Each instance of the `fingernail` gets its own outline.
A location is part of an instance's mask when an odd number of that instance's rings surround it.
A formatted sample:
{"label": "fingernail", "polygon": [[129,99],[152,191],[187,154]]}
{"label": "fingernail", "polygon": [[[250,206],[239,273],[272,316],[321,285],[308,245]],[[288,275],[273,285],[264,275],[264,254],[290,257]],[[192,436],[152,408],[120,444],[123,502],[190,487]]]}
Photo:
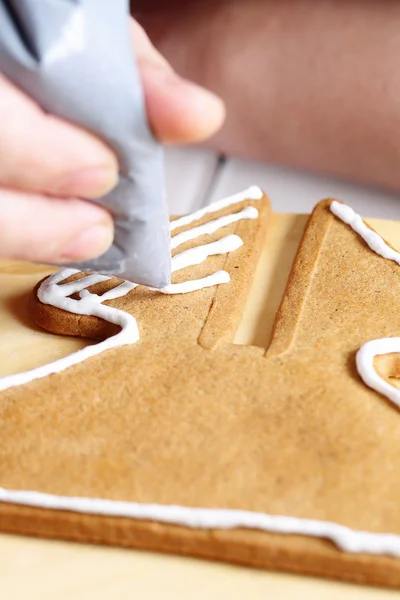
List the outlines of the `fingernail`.
{"label": "fingernail", "polygon": [[81,170],[67,176],[66,180],[54,190],[55,194],[63,196],[74,196],[82,198],[97,198],[103,196],[114,188],[118,180],[118,174],[115,169],[108,167],[89,168]]}
{"label": "fingernail", "polygon": [[63,248],[60,254],[60,258],[55,262],[67,262],[71,261],[76,262],[87,260],[100,256],[109,248],[113,241],[113,229],[105,224],[98,224],[87,229],[79,234]]}

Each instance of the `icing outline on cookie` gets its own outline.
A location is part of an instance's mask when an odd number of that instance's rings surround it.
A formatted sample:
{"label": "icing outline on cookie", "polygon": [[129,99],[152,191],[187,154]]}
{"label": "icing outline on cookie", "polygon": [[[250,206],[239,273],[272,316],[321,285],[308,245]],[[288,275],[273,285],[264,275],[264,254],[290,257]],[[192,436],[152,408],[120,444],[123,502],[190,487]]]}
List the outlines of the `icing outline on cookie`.
{"label": "icing outline on cookie", "polygon": [[[219,508],[203,508],[130,502],[93,498],[60,496],[29,490],[7,490],[0,487],[0,502],[54,510],[66,510],[81,513],[150,520],[195,528],[214,529],[231,529],[240,527],[276,533],[298,535],[329,539],[340,549],[350,553],[384,554],[400,558],[400,536],[395,534],[369,532],[352,529],[334,522],[240,510]],[[129,322],[116,336],[69,356],[79,355],[78,363],[88,357],[82,355],[100,347],[107,341],[117,345],[136,342],[139,335],[135,318],[127,313],[102,305],[104,301],[123,296],[134,288],[134,284],[125,282],[100,296],[90,293],[87,287],[108,279],[106,276],[95,274],[70,283],[61,284],[64,279],[77,272],[73,270],[64,270],[51,276],[41,284],[39,298],[46,303],[54,299],[54,294],[58,295],[57,303],[75,302],[69,312],[76,312],[77,304],[81,311],[90,309],[94,315],[99,307],[104,318],[103,308],[116,312],[107,314],[117,325],[122,314],[129,318]],[[173,259],[174,271],[193,264],[199,264],[212,254],[229,252],[242,244],[239,236],[227,236],[221,240],[182,252]],[[199,219],[207,213],[218,210],[247,198],[260,199],[263,193],[257,188],[251,188],[255,194],[250,198],[249,191],[221,201],[171,223],[171,231]],[[177,285],[181,288],[170,286],[163,293],[181,293],[204,286],[204,279]],[[211,276],[213,283],[207,278],[210,285],[215,285],[215,278],[219,281],[228,274],[222,271]],[[365,345],[359,352],[368,347],[374,351],[372,344],[388,340],[376,340]],[[79,292],[80,300],[74,300],[67,295]],[[347,210],[344,214],[345,219],[354,216]],[[121,337],[115,342],[122,333],[126,337],[125,342]],[[332,213],[338,207],[332,206]],[[246,218],[256,218],[250,214]],[[24,375],[33,375],[31,371]]]}
{"label": "icing outline on cookie", "polygon": [[[386,382],[376,371],[373,364],[375,356],[400,352],[400,337],[393,337],[391,338],[385,338],[369,341],[362,345],[356,355],[356,368],[362,380],[367,386],[388,398],[394,404],[400,408],[400,390]],[[372,251],[384,258],[395,262],[400,266],[400,253],[396,251],[385,242],[381,236],[367,226],[359,215],[350,207],[337,201],[333,201],[330,206],[330,210],[334,215],[352,228],[366,243]]]}
{"label": "icing outline on cookie", "polygon": [[400,559],[400,536],[395,534],[369,532],[352,529],[334,522],[279,515],[236,509],[185,507],[187,506],[151,504],[92,498],[61,496],[32,491],[7,490],[0,487],[0,502],[9,503],[51,510],[64,510],[87,514],[146,520],[178,525],[190,528],[211,529],[231,529],[238,528],[255,529],[271,533],[299,535],[328,539],[345,552],[377,555],[386,554]]}
{"label": "icing outline on cookie", "polygon": [[[44,280],[38,289],[37,296],[42,303],[79,315],[95,316],[122,328],[119,332],[95,345],[86,347],[58,360],[28,371],[0,378],[0,392],[59,372],[112,348],[135,343],[139,340],[139,331],[135,317],[124,311],[103,304],[103,302],[121,297],[133,290],[138,285],[126,281],[99,296],[88,291],[89,286],[112,279],[112,277],[95,273],[67,283],[62,282],[81,271],[73,269],[64,269],[53,274]],[[204,262],[209,256],[224,254],[234,251],[244,244],[238,235],[228,235],[216,241],[191,248],[178,254],[172,258],[172,272]],[[193,227],[171,237],[171,244],[173,248],[203,235],[213,233],[219,229],[241,220],[258,218],[258,212],[255,207],[249,206],[240,211],[217,218],[197,227]],[[259,200],[264,196],[260,187],[252,186],[244,191],[209,205],[195,212],[172,221],[169,228],[172,231],[198,220],[208,213],[213,213],[246,200]],[[222,270],[203,278],[170,285],[160,290],[148,289],[166,294],[182,294],[221,284],[230,283],[230,274]],[[79,300],[68,297],[78,293]]]}
{"label": "icing outline on cookie", "polygon": [[[302,535],[330,540],[340,549],[349,553],[362,553],[376,555],[386,554],[400,559],[400,535],[388,533],[379,533],[356,530],[334,522],[240,510],[219,508],[205,508],[139,503],[93,498],[60,496],[29,490],[7,490],[0,487],[0,502],[53,510],[66,510],[80,513],[156,521],[194,528],[215,529],[231,529],[240,527],[282,534]],[[75,286],[80,284],[80,301],[90,300],[90,305],[110,309],[131,317],[134,322],[127,329],[132,340],[139,335],[134,317],[116,309],[102,305],[103,301],[123,296],[136,286],[127,281],[100,296],[91,293],[85,288],[108,278],[101,275],[90,275],[74,282],[59,285],[67,276],[77,272],[69,270],[56,273],[44,281],[41,287],[44,299],[52,278],[53,291],[64,287],[64,292],[74,293]],[[206,251],[204,245],[197,248],[198,252],[190,254],[194,248],[174,257],[176,269],[196,263],[189,261],[198,260],[198,264],[208,256],[207,251],[211,249],[215,254],[218,247],[211,245]],[[229,205],[226,199],[171,223],[171,231],[200,218],[208,212],[219,210]],[[251,199],[247,189],[245,197],[237,195],[230,199],[232,204],[246,198]],[[228,236],[220,241],[226,250],[234,240],[227,242],[228,238],[237,238],[237,236]],[[61,293],[61,300],[72,300]],[[195,281],[177,285],[193,285]],[[352,215],[347,211],[343,220]],[[99,348],[102,343],[89,348]],[[108,340],[114,340],[121,332]],[[368,342],[361,350],[374,342]],[[387,340],[376,340],[376,342],[387,342]],[[332,213],[336,209],[331,205]],[[400,338],[388,338],[396,341]],[[211,277],[225,272],[221,271]],[[169,289],[166,293],[174,293]],[[234,244],[239,243],[239,237]],[[203,280],[197,280],[197,285]],[[86,348],[77,354],[85,352]]]}

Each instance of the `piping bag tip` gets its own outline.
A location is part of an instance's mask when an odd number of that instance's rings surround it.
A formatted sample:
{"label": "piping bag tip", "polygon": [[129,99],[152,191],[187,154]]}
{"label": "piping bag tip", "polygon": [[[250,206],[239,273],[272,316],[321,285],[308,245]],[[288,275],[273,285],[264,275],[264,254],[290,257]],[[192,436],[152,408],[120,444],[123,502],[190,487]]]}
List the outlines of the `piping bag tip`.
{"label": "piping bag tip", "polygon": [[[163,196],[159,194],[152,200],[159,200],[157,211],[152,202],[134,204],[138,211],[137,217],[131,214],[129,221],[122,218],[115,219],[115,236],[113,245],[101,256],[91,260],[66,265],[87,272],[99,272],[106,275],[111,275],[138,284],[157,289],[162,289],[171,283],[171,249],[169,219],[168,212],[159,199]],[[150,214],[144,219],[147,210]],[[156,188],[155,192],[160,192]]]}

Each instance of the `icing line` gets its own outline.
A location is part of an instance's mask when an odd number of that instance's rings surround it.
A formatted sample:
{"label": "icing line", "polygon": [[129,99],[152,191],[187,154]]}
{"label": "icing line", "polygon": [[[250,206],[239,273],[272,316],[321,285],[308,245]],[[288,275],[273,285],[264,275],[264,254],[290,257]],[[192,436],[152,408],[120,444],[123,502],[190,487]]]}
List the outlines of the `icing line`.
{"label": "icing line", "polygon": [[263,196],[263,191],[257,186],[251,186],[245,190],[229,197],[224,198],[202,208],[197,211],[187,215],[185,215],[175,220],[170,223],[170,232],[178,228],[200,219],[206,214],[212,212],[216,212],[231,205],[247,200],[260,200]]}
{"label": "icing line", "polygon": [[356,356],[356,364],[357,370],[364,383],[371,388],[388,398],[393,403],[400,408],[400,390],[396,388],[383,379],[376,371],[373,364],[374,358],[379,355],[383,355],[391,353],[400,353],[400,337],[393,338],[384,338],[370,341],[366,343],[361,347]]}
{"label": "icing line", "polygon": [[169,294],[175,294],[186,293],[196,291],[204,288],[209,287],[220,284],[229,283],[230,279],[229,273],[225,271],[221,270],[216,272],[209,276],[203,278],[184,282],[179,284],[172,284],[158,291],[162,293]]}
{"label": "icing line", "polygon": [[[41,302],[72,313],[82,315],[95,316],[121,327],[119,332],[95,345],[90,346],[55,361],[31,370],[0,378],[0,391],[60,372],[89,358],[97,355],[109,349],[124,345],[136,343],[139,339],[139,332],[136,320],[130,313],[102,304],[106,301],[122,297],[134,289],[138,285],[130,282],[124,282],[112,289],[100,295],[89,292],[88,287],[111,279],[111,277],[95,273],[67,283],[62,283],[72,275],[79,273],[77,269],[64,269],[53,274],[40,284],[37,294]],[[228,235],[216,241],[189,249],[178,254],[172,258],[172,271],[175,272],[181,269],[204,262],[209,256],[224,254],[238,249],[243,243],[238,235]],[[205,234],[214,232],[225,226],[243,219],[256,219],[259,212],[253,207],[248,207],[243,210],[220,218],[199,227],[195,227],[172,238],[175,242],[174,247]],[[166,294],[179,294],[188,293],[208,287],[229,283],[230,277],[226,271],[219,271],[206,277],[170,285],[161,290],[152,290]],[[249,197],[246,191],[209,206],[205,212],[212,212],[220,209],[215,207],[228,206]],[[77,292],[79,296],[79,300],[68,297]],[[254,197],[257,189],[250,188]],[[186,220],[190,217],[199,218],[188,214]]]}
{"label": "icing line", "polygon": [[[227,529],[241,527],[285,534],[296,534],[329,539],[341,549],[351,553],[385,554],[400,558],[400,535],[386,533],[375,533],[357,530],[333,522],[231,509],[213,509],[126,502],[101,499],[58,496],[34,491],[8,490],[0,488],[0,502],[10,503],[56,510],[69,510],[75,512],[141,519],[147,519],[191,527],[213,529]],[[94,315],[97,308],[101,310],[101,318],[105,318],[104,308],[108,310],[108,317],[119,319],[114,313],[121,313],[132,318],[137,330],[136,320],[129,314],[100,304],[104,301],[123,296],[136,286],[127,281],[100,296],[91,293],[84,287],[104,280],[102,275],[91,275],[71,284],[58,284],[77,271],[64,270],[53,275],[43,282],[41,293],[43,298],[49,300],[50,286],[58,288],[55,297],[57,302],[71,301],[81,305],[79,311],[88,310],[89,304]],[[189,266],[191,260],[201,261],[200,251],[204,260],[219,249],[226,252],[239,246],[238,236],[228,236],[217,242],[186,251],[175,257],[175,270]],[[389,338],[389,340],[376,340],[363,346],[358,355],[358,360],[365,360],[370,366],[373,360],[372,355],[378,348],[381,354],[381,347],[376,344],[383,342],[387,349],[391,343],[391,352],[400,338]],[[337,216],[344,215],[344,219],[361,235],[366,232],[360,223],[349,210],[342,211],[332,204],[331,209]],[[207,212],[219,210],[217,202],[212,209],[208,207],[173,223],[171,229],[182,226],[202,217]],[[117,335],[95,346],[89,347],[65,358],[69,359],[86,351],[97,350],[104,343],[117,338],[125,332],[123,328]],[[27,373],[0,379],[0,389],[6,389],[3,382],[14,377],[30,375],[44,368],[53,366],[66,359],[53,363]],[[70,294],[79,291],[80,301],[63,296],[67,290]],[[208,279],[174,284],[180,286],[195,285]],[[379,240],[374,237],[372,242],[374,250],[381,248]],[[237,203],[250,195],[247,190],[245,194],[235,196]],[[221,271],[210,276],[212,278],[219,276],[229,278],[229,274]],[[250,188],[254,194],[261,193],[259,188]],[[131,322],[128,330],[133,336],[134,330]],[[219,204],[220,208],[227,206],[225,199]],[[76,309],[76,305],[67,305],[71,308]],[[50,292],[50,301],[54,299]],[[199,250],[198,254],[191,250]]]}
{"label": "icing line", "polygon": [[220,239],[216,242],[212,242],[198,247],[189,249],[177,255],[172,258],[172,272],[175,272],[186,267],[200,264],[210,256],[226,253],[236,250],[244,244],[238,235],[231,235]]}
{"label": "icing line", "polygon": [[67,510],[80,513],[148,520],[179,525],[191,528],[214,529],[226,529],[241,528],[256,529],[273,533],[290,534],[329,539],[340,549],[350,553],[385,554],[400,558],[400,536],[395,534],[370,532],[352,529],[334,522],[270,514],[237,509],[203,508],[128,502],[103,499],[61,496],[32,491],[7,490],[0,488],[0,502],[10,503],[53,510]]}
{"label": "icing line", "polygon": [[386,244],[382,237],[368,227],[360,216],[350,207],[337,201],[333,201],[330,206],[332,213],[351,227],[354,231],[360,235],[370,248],[372,250],[379,255],[386,259],[392,260],[400,265],[400,253],[396,251]]}
{"label": "icing line", "polygon": [[252,207],[247,207],[239,212],[223,216],[217,219],[210,221],[205,224],[199,226],[185,231],[172,237],[171,242],[171,248],[173,249],[180,245],[200,236],[213,233],[219,229],[243,219],[256,219],[258,216],[258,212],[256,208]]}
{"label": "icing line", "polygon": [[[95,316],[121,327],[118,333],[95,345],[86,347],[63,358],[28,371],[0,378],[0,391],[1,391],[39,379],[51,374],[58,373],[89,358],[97,355],[108,349],[129,344],[133,344],[139,340],[139,334],[136,319],[128,313],[96,302],[92,302],[90,295],[80,300],[65,297],[60,291],[64,287],[68,293],[78,292],[85,278],[74,282],[75,288],[69,284],[57,285],[62,276],[66,278],[77,271],[71,269],[55,273],[45,280],[38,289],[38,297],[44,303],[78,314]],[[99,275],[96,282],[95,276],[91,276],[92,285],[101,280],[103,276]]]}
{"label": "icing line", "polygon": [[[373,364],[374,358],[379,355],[400,352],[400,337],[394,337],[392,338],[384,338],[370,341],[364,344],[359,350],[356,355],[356,367],[359,375],[364,383],[369,387],[388,398],[391,402],[400,408],[400,390],[386,382],[376,371]],[[333,200],[330,206],[332,213],[353,229],[364,240],[371,250],[382,257],[393,261],[400,265],[400,253],[388,246],[381,236],[369,228],[355,211],[348,206]]]}
{"label": "icing line", "polygon": [[[188,249],[172,258],[172,272],[176,272],[184,268],[203,263],[209,256],[227,253],[236,250],[244,244],[238,235],[231,235],[214,242],[197,247]],[[209,276],[201,279],[193,280],[177,284],[171,284],[162,289],[148,288],[150,290],[166,294],[173,294],[186,293],[198,290],[202,288],[229,282],[230,278],[229,274],[224,271],[219,271]],[[103,302],[107,300],[111,300],[125,295],[138,285],[126,281],[115,288],[101,295],[92,294],[87,289],[83,289],[80,293],[81,298],[90,297],[91,301],[96,302]]]}

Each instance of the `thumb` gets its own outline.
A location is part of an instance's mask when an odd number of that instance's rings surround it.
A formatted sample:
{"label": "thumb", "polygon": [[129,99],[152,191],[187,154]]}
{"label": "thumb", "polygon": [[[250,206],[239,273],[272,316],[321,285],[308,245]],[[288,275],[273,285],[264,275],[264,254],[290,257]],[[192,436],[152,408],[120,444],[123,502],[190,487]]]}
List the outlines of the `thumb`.
{"label": "thumb", "polygon": [[164,143],[178,143],[199,142],[211,136],[220,128],[225,118],[225,107],[223,102],[218,96],[203,88],[178,76],[167,62],[152,44],[143,29],[135,20],[131,19],[130,25],[133,44],[143,86],[147,112],[150,124],[155,134]]}

